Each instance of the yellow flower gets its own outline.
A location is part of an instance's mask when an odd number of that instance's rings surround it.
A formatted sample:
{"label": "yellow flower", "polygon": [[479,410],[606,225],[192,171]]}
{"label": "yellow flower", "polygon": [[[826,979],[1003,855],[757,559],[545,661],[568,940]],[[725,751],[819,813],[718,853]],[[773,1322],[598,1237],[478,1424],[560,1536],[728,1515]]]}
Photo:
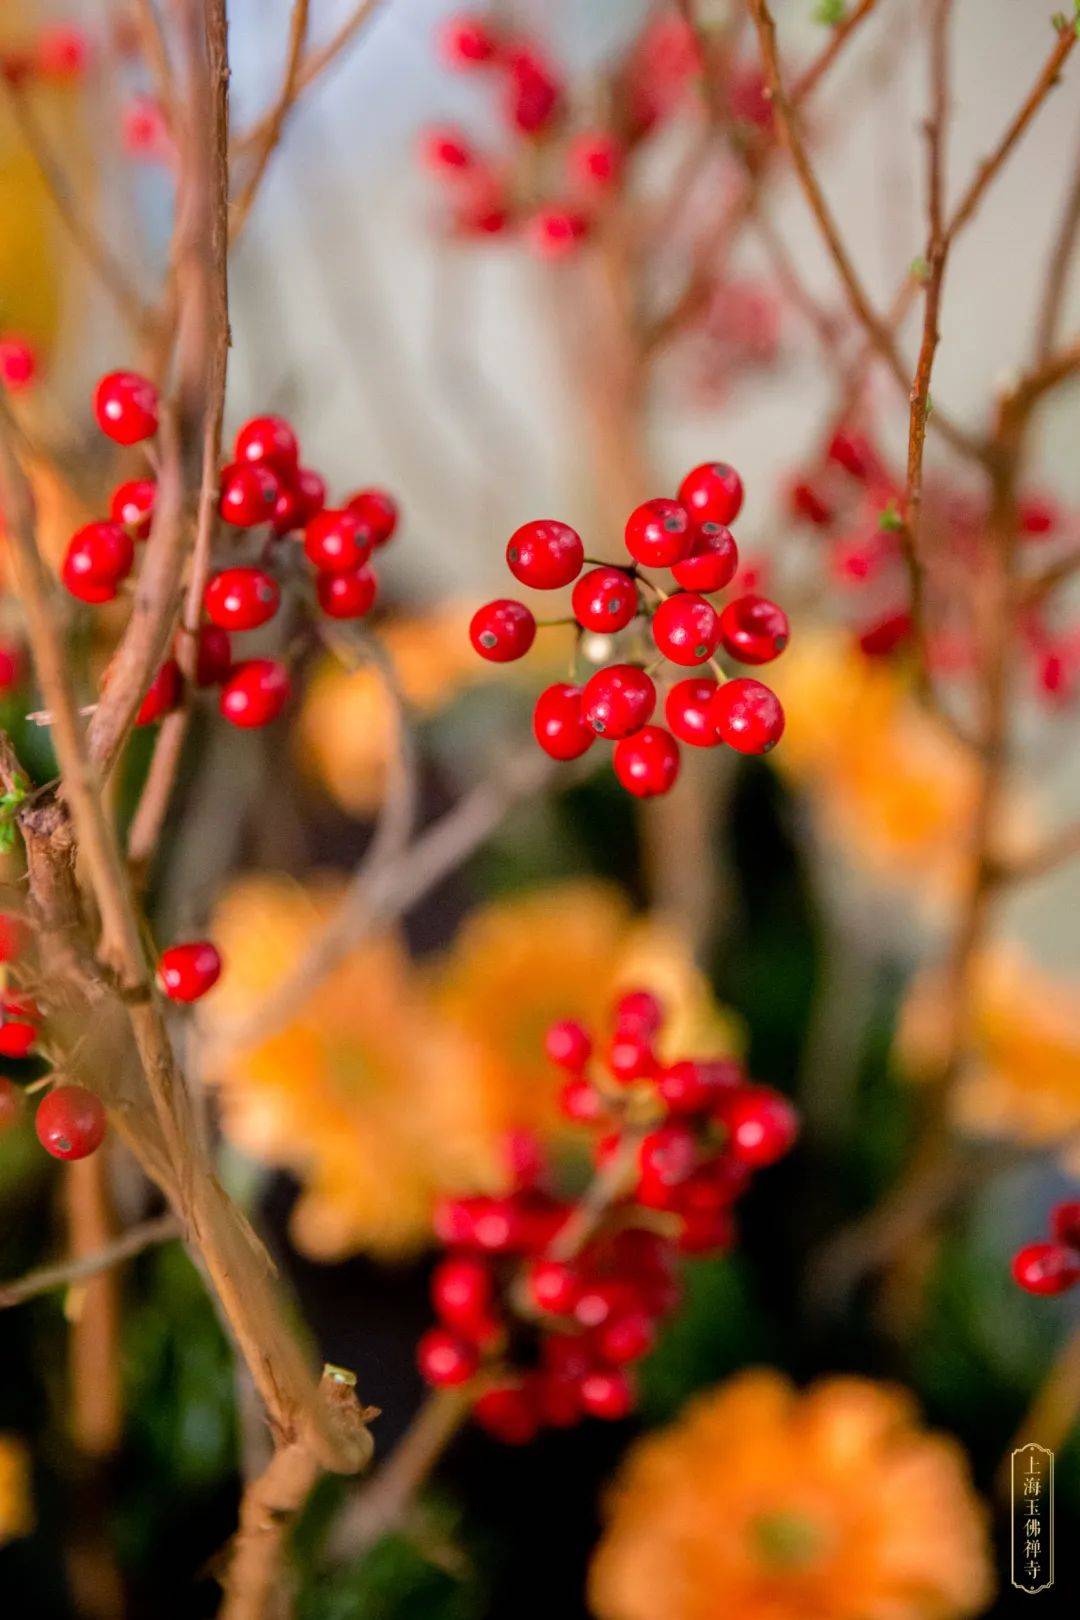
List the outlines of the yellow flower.
{"label": "yellow flower", "polygon": [[0,1434],[0,1545],[28,1534],[33,1528],[34,1521],[30,1490],[30,1463],[28,1450],[22,1441],[12,1436]]}
{"label": "yellow flower", "polygon": [[[1056,980],[1043,972],[1015,946],[998,945],[976,962],[972,975],[969,1051],[953,1094],[956,1121],[972,1132],[1011,1136],[1032,1143],[1057,1143],[1080,1154],[1080,988],[1075,981]],[[945,977],[939,970],[917,978],[909,994],[898,1029],[898,1056],[903,1067],[916,1079],[940,1075],[949,1035]]]}
{"label": "yellow flower", "polygon": [[985,1513],[972,1489],[965,1457],[955,1441],[923,1430],[911,1398],[901,1390],[856,1377],[824,1379],[800,1394],[775,1371],[742,1374],[691,1404],[675,1425],[639,1442],[630,1452],[610,1496],[608,1526],[594,1558],[588,1589],[597,1620],[955,1620],[982,1612],[992,1596],[993,1582]]}
{"label": "yellow flower", "polygon": [[956,884],[965,830],[971,819],[976,785],[975,768],[962,750],[920,706],[899,669],[888,661],[867,658],[833,634],[811,632],[797,639],[769,677],[784,703],[788,721],[783,741],[773,757],[778,768],[796,784],[808,788],[819,807],[826,832],[854,859],[888,882],[913,883],[934,896]]}
{"label": "yellow flower", "polygon": [[598,881],[569,882],[490,904],[470,916],[432,978],[432,993],[440,1010],[474,1047],[476,1074],[494,1130],[521,1126],[546,1131],[562,1127],[556,1101],[561,1079],[544,1057],[544,1035],[552,1022],[565,1017],[578,1018],[603,1040],[613,997],[626,988],[646,986],[659,992],[671,1015],[661,1043],[662,1056],[674,1057],[696,1052],[718,1055],[736,1051],[737,1031],[733,1016],[719,1008],[678,933],[657,919],[636,917],[621,892]]}
{"label": "yellow flower", "polygon": [[[336,1259],[362,1248],[390,1256],[417,1249],[429,1238],[432,1205],[439,1190],[497,1186],[498,1154],[479,1109],[467,1044],[431,1014],[399,942],[385,937],[359,947],[315,990],[288,1027],[214,1064],[210,1076],[220,1087],[224,1129],[231,1140],[257,1159],[293,1170],[303,1187],[292,1217],[292,1235],[299,1249],[319,1259]],[[227,965],[220,986],[204,1006],[212,1062],[214,1037],[249,1015],[296,962],[339,900],[340,886],[306,889],[279,875],[244,879],[230,890],[218,908],[212,930]]]}

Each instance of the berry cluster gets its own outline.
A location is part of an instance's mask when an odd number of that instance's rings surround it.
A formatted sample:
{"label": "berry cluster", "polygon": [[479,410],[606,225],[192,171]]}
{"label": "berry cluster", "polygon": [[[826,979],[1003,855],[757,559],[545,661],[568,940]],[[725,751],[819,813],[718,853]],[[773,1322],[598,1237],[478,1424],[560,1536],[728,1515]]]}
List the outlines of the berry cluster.
{"label": "berry cluster", "polygon": [[602,1131],[595,1145],[596,1178],[581,1202],[563,1200],[540,1186],[540,1154],[517,1151],[515,1187],[508,1195],[447,1199],[436,1213],[435,1233],[452,1251],[435,1269],[431,1292],[440,1323],[422,1338],[417,1355],[424,1379],[438,1387],[470,1384],[472,1415],[494,1438],[524,1444],[543,1426],[567,1427],[588,1416],[618,1420],[632,1409],[635,1397],[632,1366],[654,1347],[659,1322],[673,1311],[680,1297],[678,1256],[725,1252],[734,1241],[733,1205],[755,1170],[774,1163],[794,1144],[798,1116],[781,1094],[749,1082],[735,1060],[688,1059],[665,1065],[655,1050],[664,1015],[656,996],[644,990],[625,994],[614,1007],[612,1032],[602,1061],[594,1061],[592,1040],[580,1023],[561,1021],[547,1032],[547,1054],[565,1074],[561,1107],[570,1118]]}
{"label": "berry cluster", "polygon": [[[614,770],[621,785],[638,798],[667,793],[678,777],[681,743],[708,748],[723,742],[746,754],[767,753],[783,735],[784,715],[778,698],[764,683],[746,677],[726,679],[715,659],[719,649],[751,667],[767,663],[781,654],[789,639],[788,617],[778,605],[757,594],[738,595],[719,610],[707,599],[733,582],[740,558],[729,526],[742,507],[743,484],[731,466],[714,462],[695,467],[681,482],[677,500],[656,497],[632,511],[624,531],[630,566],[588,562],[578,533],[553,519],[528,522],[511,535],[505,557],[517,581],[536,590],[551,590],[573,584],[571,601],[580,654],[597,669],[581,685],[559,682],[541,692],[534,711],[534,733],[543,751],[563,762],[581,756],[600,736],[614,742]],[[481,606],[470,623],[472,647],[487,660],[503,662],[521,658],[532,646],[538,623],[529,608],[517,600],[498,599]],[[658,696],[654,673],[670,664],[685,670],[709,666],[714,673],[688,676],[671,684],[663,706],[668,728],[651,723]],[[652,571],[669,569],[679,589],[669,594],[648,576]]]}
{"label": "berry cluster", "polygon": [[[265,726],[281,712],[291,693],[290,673],[282,661],[264,656],[233,661],[230,634],[258,629],[276,616],[283,596],[277,575],[287,578],[296,573],[296,539],[302,537],[303,552],[315,570],[314,603],[333,619],[358,619],[370,612],[376,600],[377,579],[368,559],[392,537],[397,523],[397,504],[383,491],[368,487],[349,497],[340,509],[326,506],[326,485],[317,471],[300,465],[298,440],[288,421],[268,414],[248,420],[237,433],[231,462],[220,472],[218,510],[222,521],[236,531],[263,531],[255,561],[241,561],[216,571],[207,583],[195,662],[195,685],[220,688],[219,710],[231,724],[245,728]],[[119,484],[111,498],[109,519],[86,524],[70,539],[61,574],[70,594],[91,605],[111,601],[135,565],[136,543],[148,539],[154,514],[156,481],[145,476]],[[158,432],[159,400],[154,384],[134,372],[113,372],[99,380],[94,399],[95,420],[103,433],[122,446],[142,445]],[[145,696],[135,721],[139,726],[158,721],[182,703],[185,683],[176,654],[165,661]]]}
{"label": "berry cluster", "polygon": [[1070,1200],[1057,1205],[1051,1213],[1051,1240],[1027,1245],[1016,1254],[1012,1263],[1012,1275],[1017,1284],[1028,1292],[1043,1296],[1063,1294],[1080,1282],[1080,1200]]}

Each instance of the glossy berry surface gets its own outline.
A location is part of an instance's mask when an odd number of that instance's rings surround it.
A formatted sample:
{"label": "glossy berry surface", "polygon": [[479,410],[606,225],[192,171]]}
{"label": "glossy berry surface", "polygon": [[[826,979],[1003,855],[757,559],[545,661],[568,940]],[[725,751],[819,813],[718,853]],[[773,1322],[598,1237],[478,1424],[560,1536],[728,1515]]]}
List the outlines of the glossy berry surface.
{"label": "glossy berry surface", "polygon": [[678,776],[680,761],[678,747],[673,737],[662,727],[650,725],[618,742],[614,751],[613,762],[616,777],[624,788],[637,797],[646,798],[664,794],[673,786]]}
{"label": "glossy berry surface", "polygon": [[633,511],[626,523],[625,542],[628,550],[637,562],[649,568],[667,568],[688,555],[693,544],[688,512],[680,502],[659,498],[645,502]]}
{"label": "glossy berry surface", "polygon": [[725,589],[738,571],[739,555],[735,540],[726,526],[711,522],[705,522],[694,528],[692,548],[688,556],[672,565],[672,574],[677,583],[685,589],[707,595]]}
{"label": "glossy berry surface", "polygon": [[596,732],[583,721],[581,688],[568,683],[555,683],[540,693],[535,705],[533,717],[534,736],[542,749],[553,759],[567,761],[580,757],[596,740]]}
{"label": "glossy berry surface", "polygon": [[211,989],[220,976],[222,965],[220,954],[211,942],[203,940],[180,943],[163,950],[157,962],[157,977],[160,988],[169,999],[182,1003],[191,1003],[199,999]]}
{"label": "glossy berry surface", "polygon": [[234,446],[234,462],[238,464],[255,463],[268,466],[285,481],[292,478],[298,466],[299,446],[295,433],[288,422],[276,415],[265,415],[250,419],[239,429]]}
{"label": "glossy berry surface", "polygon": [[355,493],[346,501],[346,507],[358,520],[374,547],[380,547],[388,542],[395,532],[399,517],[399,511],[395,499],[385,491],[375,488],[368,488]]}
{"label": "glossy berry surface", "polygon": [[482,657],[493,662],[510,662],[524,656],[532,646],[536,632],[536,622],[532,612],[523,604],[513,599],[497,599],[480,607],[472,617],[469,634],[473,648]]}
{"label": "glossy berry surface", "polygon": [[27,1004],[9,997],[0,1001],[0,1057],[23,1058],[33,1050],[37,1036],[37,1025],[30,1008]]}
{"label": "glossy berry surface", "polygon": [[316,595],[320,607],[328,616],[339,619],[356,619],[365,616],[374,606],[377,594],[377,578],[370,567],[363,565],[350,571],[320,574],[316,583]]}
{"label": "glossy berry surface", "polygon": [[350,572],[360,567],[367,561],[371,551],[371,541],[356,515],[347,509],[326,509],[315,516],[305,527],[304,540],[304,553],[317,569],[326,572]]}
{"label": "glossy berry surface", "polygon": [[682,593],[670,597],[660,603],[653,617],[652,632],[657,649],[671,661],[684,666],[694,666],[705,662],[714,654],[720,638],[720,619],[712,605],[703,597],[693,593]]}
{"label": "glossy berry surface", "polygon": [[78,1085],[60,1085],[48,1092],[38,1106],[35,1118],[35,1129],[39,1142],[52,1157],[73,1162],[87,1157],[100,1146],[106,1134],[107,1122],[104,1106],[97,1095]]}
{"label": "glossy berry surface", "polygon": [[583,1026],[575,1020],[561,1020],[549,1027],[545,1037],[545,1053],[552,1062],[574,1073],[580,1073],[588,1062],[592,1052],[591,1038]]}
{"label": "glossy berry surface", "polygon": [[739,1087],[722,1101],[720,1116],[728,1132],[730,1152],[742,1163],[755,1168],[771,1165],[790,1150],[798,1134],[798,1114],[786,1098],[766,1087]]}
{"label": "glossy berry surface", "polygon": [[722,741],[744,754],[763,754],[772,749],[781,738],[784,728],[784,712],[779,700],[769,687],[753,679],[740,677],[723,683],[713,697],[710,712],[712,721]]}
{"label": "glossy berry surface", "polygon": [[221,571],[208,581],[204,595],[204,608],[212,625],[228,631],[249,631],[267,623],[276,613],[280,605],[280,590],[275,580],[263,570],[255,567],[237,567]]}
{"label": "glossy berry surface", "polygon": [[729,654],[743,663],[758,665],[774,660],[786,648],[790,637],[790,628],[787,616],[782,609],[767,599],[753,594],[734,599],[725,606],[720,616],[720,638]]}
{"label": "glossy berry surface", "polygon": [[134,559],[134,544],[127,530],[114,522],[93,522],[78,530],[69,543],[63,565],[62,576],[65,584],[72,593],[90,602],[108,600],[115,595],[117,585],[131,570]]}
{"label": "glossy berry surface", "polygon": [[642,669],[632,664],[617,664],[597,671],[585,685],[582,695],[582,709],[585,722],[598,734],[611,739],[625,738],[645,725],[654,711],[656,700],[656,688],[652,678]]}
{"label": "glossy berry surface", "polygon": [[140,727],[157,722],[179,706],[183,692],[183,677],[177,659],[171,658],[163,663],[145,695],[136,714],[134,724]]}
{"label": "glossy berry surface", "polygon": [[436,1387],[452,1387],[466,1382],[478,1370],[479,1358],[477,1350],[468,1340],[445,1328],[433,1328],[422,1337],[417,1348],[417,1359],[420,1373],[427,1382]]}
{"label": "glossy berry surface", "polygon": [[325,482],[319,474],[312,469],[300,467],[288,481],[282,483],[275,504],[273,522],[274,532],[280,535],[302,528],[322,510],[325,504],[327,491]]}
{"label": "glossy berry surface", "polygon": [[1037,1295],[1052,1296],[1066,1292],[1080,1281],[1080,1257],[1075,1250],[1063,1244],[1054,1242],[1040,1242],[1026,1246],[1015,1255],[1012,1262],[1012,1275],[1017,1284],[1026,1291]]}
{"label": "glossy berry surface", "polygon": [[581,538],[572,527],[556,520],[535,520],[520,526],[509,539],[506,550],[506,558],[510,571],[519,582],[531,588],[544,590],[562,588],[577,579],[583,564],[584,550]]}
{"label": "glossy berry surface", "polygon": [[440,1263],[432,1274],[431,1289],[432,1303],[443,1321],[471,1338],[477,1330],[486,1331],[494,1290],[494,1281],[489,1264],[480,1258],[469,1256],[453,1256]]}
{"label": "glossy berry surface", "polygon": [[627,1416],[632,1409],[634,1400],[633,1386],[627,1374],[619,1369],[598,1368],[589,1372],[581,1381],[579,1388],[580,1398],[583,1409],[592,1416],[611,1421],[616,1421]]}
{"label": "glossy berry surface", "polygon": [[725,463],[711,462],[700,465],[687,474],[679,488],[678,496],[697,524],[709,522],[727,526],[737,517],[743,502],[743,485],[737,472]]}
{"label": "glossy berry surface", "polygon": [[495,39],[482,16],[470,13],[453,14],[444,22],[439,33],[440,54],[449,66],[467,70],[489,63],[494,59],[497,50]]}
{"label": "glossy berry surface", "polygon": [[93,405],[96,422],[103,433],[119,444],[132,445],[153,436],[157,432],[159,404],[158,390],[149,379],[131,371],[116,371],[103,376],[97,384]]}
{"label": "glossy berry surface", "polygon": [[720,739],[710,714],[710,705],[718,690],[717,680],[707,677],[692,677],[676,683],[669,691],[665,701],[665,718],[668,726],[678,740],[696,747],[711,748],[719,745]]}
{"label": "glossy berry surface", "polygon": [[579,579],[572,593],[572,610],[575,618],[583,628],[599,633],[615,632],[629,624],[638,612],[637,590],[634,581],[625,571],[613,567],[601,566],[590,569]]}
{"label": "glossy berry surface", "polygon": [[221,474],[219,503],[220,514],[224,520],[237,527],[252,527],[273,519],[281,487],[279,479],[269,467],[258,463],[246,463],[229,465]]}
{"label": "glossy berry surface", "polygon": [[227,680],[222,686],[219,701],[220,712],[231,723],[242,728],[258,728],[271,722],[281,713],[291,694],[291,682],[285,666],[273,659],[250,659],[235,665]]}
{"label": "glossy berry surface", "polygon": [[123,483],[114,490],[110,503],[110,515],[113,521],[129,529],[136,540],[145,540],[149,536],[156,495],[156,482],[151,479],[139,479]]}

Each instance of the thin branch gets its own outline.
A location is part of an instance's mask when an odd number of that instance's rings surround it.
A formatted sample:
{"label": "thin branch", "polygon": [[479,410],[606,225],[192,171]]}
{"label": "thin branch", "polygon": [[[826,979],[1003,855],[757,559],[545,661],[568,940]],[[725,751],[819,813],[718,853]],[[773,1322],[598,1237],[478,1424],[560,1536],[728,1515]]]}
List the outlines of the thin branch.
{"label": "thin branch", "polygon": [[170,127],[174,128],[176,111],[175,78],[161,19],[154,0],[134,0],[134,11],[143,53],[154,82],[156,98]]}
{"label": "thin branch", "polygon": [[1073,161],[1072,177],[1049,260],[1043,296],[1036,324],[1035,357],[1037,362],[1045,361],[1050,355],[1057,340],[1071,268],[1080,232],[1080,147]]}
{"label": "thin branch", "polygon": [[272,156],[280,140],[285,123],[297,97],[310,16],[310,0],[293,0],[285,74],[277,101],[265,118],[266,131],[261,141],[248,178],[235,204],[230,225],[231,233],[234,238],[243,230]]}
{"label": "thin branch", "polygon": [[829,70],[839,56],[850,37],[876,6],[879,0],[859,0],[861,1],[834,26],[828,43],[797,79],[792,86],[791,96],[792,104],[797,107],[811,94],[821,79]]}
{"label": "thin branch", "polygon": [[179,1237],[182,1232],[181,1223],[170,1213],[151,1219],[131,1228],[109,1244],[94,1253],[79,1258],[41,1267],[12,1282],[0,1284],[0,1309],[7,1309],[49,1292],[77,1284],[112,1268],[152,1247]]}
{"label": "thin branch", "polygon": [[[362,0],[342,23],[335,33],[321,46],[315,48],[303,59],[296,77],[293,98],[294,102],[318,78],[325,72],[346,48],[375,11],[382,0]],[[275,106],[236,141],[237,151],[243,153],[259,149],[266,140],[278,112]]]}

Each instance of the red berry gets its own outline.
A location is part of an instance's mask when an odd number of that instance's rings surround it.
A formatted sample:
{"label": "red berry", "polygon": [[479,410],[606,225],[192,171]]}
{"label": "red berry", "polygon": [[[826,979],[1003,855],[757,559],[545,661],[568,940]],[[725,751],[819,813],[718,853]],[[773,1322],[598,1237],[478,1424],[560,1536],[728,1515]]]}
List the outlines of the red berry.
{"label": "red berry", "polygon": [[347,499],[346,507],[359,521],[368,534],[372,545],[377,548],[387,543],[396,530],[399,515],[397,503],[388,493],[376,488],[368,488],[354,494]]}
{"label": "red berry", "polygon": [[639,1360],[653,1348],[656,1340],[656,1331],[650,1316],[644,1311],[638,1310],[617,1317],[601,1326],[596,1334],[596,1350],[605,1362],[619,1366]]}
{"label": "red berry", "polygon": [[529,136],[539,134],[549,126],[559,112],[561,100],[560,87],[547,70],[529,51],[519,51],[511,64],[511,76],[507,100],[507,117],[512,127],[522,134]]}
{"label": "red berry", "polygon": [[469,70],[492,61],[496,54],[496,42],[483,17],[468,13],[460,13],[447,18],[438,33],[440,53],[447,64],[458,69]]}
{"label": "red berry", "polygon": [[613,764],[616,776],[622,786],[635,796],[645,798],[664,794],[672,788],[678,776],[680,761],[678,746],[672,736],[660,726],[650,725],[618,742],[614,751]]}
{"label": "red berry", "polygon": [[634,1392],[632,1382],[626,1373],[619,1369],[592,1369],[580,1382],[579,1393],[582,1406],[589,1415],[608,1420],[618,1420],[627,1416],[632,1409],[634,1402]]}
{"label": "red berry", "polygon": [[7,1077],[0,1077],[0,1135],[15,1125],[21,1117],[23,1104],[23,1096],[19,1087]]}
{"label": "red berry", "polygon": [[749,678],[736,678],[721,685],[711,701],[710,718],[722,741],[744,754],[762,754],[772,749],[782,736],[785,722],[784,711],[777,696],[764,684]]}
{"label": "red berry", "polygon": [[631,622],[638,612],[637,588],[632,578],[625,571],[612,567],[602,566],[591,569],[582,576],[575,586],[572,595],[572,607],[575,618],[586,629],[601,633],[613,632],[621,629]]}
{"label": "red berry", "polygon": [[596,734],[584,721],[582,715],[582,692],[579,687],[565,683],[555,683],[540,693],[534,709],[533,724],[534,734],[539,745],[551,758],[566,761],[578,758],[596,741]]}
{"label": "red berry", "polygon": [[10,392],[19,392],[31,386],[36,379],[38,368],[37,356],[33,347],[25,338],[13,333],[7,333],[0,337],[0,381]]}
{"label": "red berry", "polygon": [[273,524],[275,533],[281,535],[303,527],[322,511],[326,498],[326,485],[320,475],[312,469],[299,467],[287,482],[282,484],[275,505]]}
{"label": "red berry", "polygon": [[37,1028],[32,1009],[26,1004],[9,997],[0,1002],[0,1057],[19,1059],[29,1055],[36,1041]]}
{"label": "red berry", "polygon": [[149,536],[156,495],[156,482],[151,479],[138,479],[121,484],[114,490],[110,504],[110,514],[113,521],[130,529],[137,540],[145,540]]}
{"label": "red berry", "polygon": [[632,512],[625,526],[625,542],[628,550],[638,563],[651,568],[670,567],[690,554],[693,544],[689,515],[685,507],[676,501],[659,498],[644,502]]}
{"label": "red berry", "polygon": [[118,583],[130,572],[134,558],[134,547],[130,535],[118,524],[110,522],[93,522],[78,530],[69,543],[62,570],[62,578],[69,591],[84,600],[94,602],[109,600],[115,595]]}
{"label": "red berry", "polygon": [[175,658],[169,658],[162,665],[146,693],[136,714],[134,724],[139,727],[154,723],[173,711],[179,706],[183,692],[183,678],[180,667]]}
{"label": "red berry", "polygon": [[276,613],[280,605],[280,590],[275,580],[263,570],[255,567],[236,567],[223,570],[208,581],[204,595],[205,611],[212,624],[224,630],[245,631],[255,629],[268,622]]}
{"label": "red berry", "polygon": [[684,593],[671,596],[659,604],[652,619],[652,633],[657,648],[671,661],[687,667],[707,661],[714,653],[720,638],[721,620],[712,606],[705,598],[693,593]]}
{"label": "red berry", "polygon": [[833,509],[810,481],[802,480],[792,485],[788,496],[791,509],[795,516],[799,517],[816,526],[823,526],[831,522],[834,516]]}
{"label": "red berry", "polygon": [[494,662],[509,662],[524,656],[532,646],[536,632],[536,621],[530,610],[522,603],[509,599],[497,599],[480,607],[473,616],[470,625],[470,640],[474,649],[481,657]]}
{"label": "red berry", "polygon": [[686,506],[696,523],[712,522],[721,525],[728,525],[737,517],[743,502],[743,486],[738,474],[727,464],[713,462],[700,465],[687,474],[679,487],[678,498]]}
{"label": "red berry", "polygon": [[374,606],[377,593],[377,577],[367,564],[346,572],[320,573],[316,583],[316,594],[320,607],[328,616],[339,619],[354,619],[364,617]]}
{"label": "red berry", "polygon": [[43,78],[53,82],[66,83],[79,78],[85,71],[89,55],[89,48],[86,36],[81,29],[66,24],[56,24],[40,29],[36,44],[36,59],[38,71]]}
{"label": "red berry", "polygon": [[445,1328],[433,1328],[420,1339],[417,1349],[417,1360],[423,1379],[436,1387],[450,1387],[462,1384],[474,1375],[479,1365],[477,1348],[463,1338]]}
{"label": "red berry", "polygon": [[195,675],[195,684],[203,688],[218,685],[228,678],[232,667],[231,643],[227,631],[212,625],[202,625],[199,631]]}
{"label": "red berry", "polygon": [[743,1164],[756,1168],[773,1164],[791,1148],[798,1134],[798,1115],[791,1103],[779,1093],[762,1086],[744,1086],[721,1098],[718,1114],[729,1132],[729,1152]]}
{"label": "red berry", "polygon": [[239,728],[256,728],[268,724],[280,714],[291,694],[291,684],[287,668],[276,660],[255,658],[237,663],[221,689],[218,708],[224,717]]}
{"label": "red berry", "polygon": [[528,1444],[536,1435],[539,1425],[539,1412],[529,1384],[519,1380],[509,1380],[484,1391],[473,1404],[472,1415],[477,1424],[493,1438],[506,1444],[517,1445]]}
{"label": "red berry", "polygon": [[651,1037],[657,1034],[663,1025],[665,1014],[663,1005],[658,997],[649,990],[631,990],[620,995],[613,1008],[612,1020],[615,1030],[620,1033]]}
{"label": "red berry", "polygon": [[223,967],[220,954],[211,942],[203,940],[180,943],[161,952],[157,965],[157,979],[162,992],[171,1000],[182,1003],[192,1003],[207,993],[219,979]]}
{"label": "red berry", "polygon": [[588,232],[588,222],[585,216],[577,210],[556,206],[539,208],[525,223],[525,234],[529,247],[538,257],[550,260],[563,258],[574,252]]}
{"label": "red berry", "polygon": [[739,565],[739,554],[734,538],[725,526],[709,521],[693,526],[693,544],[689,555],[672,565],[671,571],[677,583],[685,589],[707,595],[724,589],[735,576]]}
{"label": "red berry", "polygon": [[80,1085],[60,1085],[49,1091],[38,1106],[35,1121],[35,1130],[41,1144],[50,1155],[61,1160],[72,1161],[86,1158],[100,1146],[106,1133],[106,1113],[100,1098]]}
{"label": "red berry", "polygon": [[472,169],[475,163],[475,154],[467,138],[456,127],[428,128],[421,132],[419,147],[420,159],[424,166],[437,174],[458,175]]}
{"label": "red berry", "polygon": [[557,1315],[568,1315],[573,1312],[582,1291],[581,1277],[577,1269],[569,1263],[556,1260],[539,1260],[530,1267],[527,1276],[527,1287],[531,1299],[540,1310]]}
{"label": "red berry", "polygon": [[576,579],[583,565],[584,549],[579,534],[567,524],[554,520],[534,520],[519,527],[511,536],[506,549],[506,559],[511,572],[520,583],[535,589],[549,590],[566,586]]}
{"label": "red berry", "polygon": [[607,1053],[607,1064],[614,1078],[622,1084],[631,1084],[636,1080],[653,1076],[656,1068],[656,1060],[649,1033],[632,1029],[617,1029],[609,1045]]}
{"label": "red berry", "polygon": [[603,1099],[592,1084],[581,1075],[570,1077],[559,1092],[559,1107],[565,1116],[579,1123],[595,1123],[602,1117],[604,1110]]}
{"label": "red berry", "polygon": [[611,739],[624,738],[637,731],[648,721],[655,707],[656,689],[651,677],[637,665],[617,664],[597,671],[586,684],[582,693],[582,711],[586,723],[597,733]]}
{"label": "red berry", "polygon": [[61,578],[64,585],[71,595],[88,604],[98,605],[111,601],[116,598],[118,585],[115,580],[98,581],[80,571],[80,557],[69,550],[62,565]]}
{"label": "red berry", "polygon": [[674,1114],[689,1115],[701,1112],[712,1104],[714,1097],[714,1088],[708,1066],[689,1060],[682,1060],[667,1067],[658,1077],[657,1088],[660,1098],[668,1109]]}
{"label": "red berry", "polygon": [[1017,519],[1020,531],[1029,536],[1043,536],[1053,532],[1058,526],[1061,520],[1060,511],[1052,501],[1044,497],[1036,495],[1027,497],[1018,503]]}
{"label": "red berry", "polygon": [[98,383],[94,397],[94,414],[100,430],[117,443],[131,445],[153,436],[157,432],[159,402],[157,388],[146,378],[131,371],[117,371],[103,376]]}
{"label": "red berry", "polygon": [[834,435],[827,450],[827,458],[842,467],[853,477],[864,482],[881,471],[880,461],[868,438],[864,435],[839,428]]}
{"label": "red berry", "polygon": [[1080,1251],[1080,1200],[1069,1200],[1058,1204],[1053,1210],[1051,1216],[1051,1233],[1056,1240]]}
{"label": "red berry", "polygon": [[767,599],[754,595],[747,595],[729,602],[720,616],[720,635],[726,650],[740,662],[755,665],[768,662],[779,656],[788,643],[790,632],[789,620],[781,608]]}
{"label": "red berry", "polygon": [[718,689],[718,684],[714,679],[705,677],[691,677],[675,684],[668,693],[665,703],[665,718],[670,729],[680,741],[694,746],[707,748],[717,746],[720,740],[710,714],[710,705]]}
{"label": "red berry", "polygon": [[239,464],[254,463],[268,466],[280,479],[288,481],[295,475],[298,465],[299,445],[291,425],[280,416],[266,415],[250,419],[239,429],[234,446],[234,463]]}
{"label": "red berry", "polygon": [[639,1295],[630,1281],[619,1277],[604,1277],[587,1282],[581,1287],[574,1311],[575,1318],[581,1326],[592,1329],[637,1306]]}
{"label": "red berry", "polygon": [[[25,673],[25,662],[21,648],[12,644],[0,643],[0,695],[10,693],[22,683]],[[4,959],[0,954],[0,960]]]}
{"label": "red berry", "polygon": [[223,519],[236,527],[251,527],[273,519],[282,483],[269,466],[258,463],[231,464],[222,471],[220,482],[219,510]]}
{"label": "red berry", "polygon": [[676,1121],[669,1121],[644,1136],[639,1147],[639,1164],[642,1180],[656,1182],[665,1187],[677,1186],[690,1176],[699,1160],[695,1134],[689,1125]]}
{"label": "red berry", "polygon": [[462,1332],[472,1340],[475,1328],[487,1329],[494,1293],[494,1279],[488,1263],[476,1256],[455,1256],[446,1259],[438,1265],[432,1275],[431,1292],[433,1305],[444,1322]]}
{"label": "red berry", "polygon": [[1072,1249],[1062,1244],[1050,1242],[1039,1242],[1021,1249],[1013,1258],[1011,1270],[1014,1279],[1020,1287],[1031,1293],[1046,1296],[1058,1295],[1072,1288],[1080,1279],[1080,1260]]}
{"label": "red berry", "polygon": [[884,615],[859,632],[858,643],[860,651],[868,657],[885,657],[895,651],[909,639],[912,629],[912,617],[906,609]]}
{"label": "red berry", "polygon": [[305,529],[304,548],[306,556],[319,570],[327,572],[352,572],[367,562],[371,551],[371,539],[357,516],[347,509],[325,509],[310,520]]}
{"label": "red berry", "polygon": [[623,149],[615,138],[603,131],[586,131],[576,137],[570,144],[567,155],[568,172],[572,181],[590,191],[606,191],[620,179],[624,157]]}

